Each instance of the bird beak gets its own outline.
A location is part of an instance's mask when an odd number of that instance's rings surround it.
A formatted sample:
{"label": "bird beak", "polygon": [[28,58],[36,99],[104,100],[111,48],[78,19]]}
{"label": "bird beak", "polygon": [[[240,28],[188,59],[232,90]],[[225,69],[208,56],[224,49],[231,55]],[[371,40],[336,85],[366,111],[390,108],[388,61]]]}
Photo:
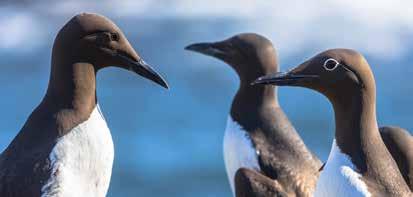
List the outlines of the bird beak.
{"label": "bird beak", "polygon": [[216,42],[212,43],[198,43],[192,44],[184,48],[187,50],[197,52],[206,55],[214,57],[221,58],[225,56],[226,55],[226,51],[224,50],[225,46],[226,45],[221,42]]}
{"label": "bird beak", "polygon": [[167,89],[169,89],[167,82],[163,79],[163,77],[159,74],[149,65],[141,58],[134,58],[130,57],[125,54],[117,53],[119,54],[116,54],[117,58],[122,61],[123,66],[124,65],[131,71],[154,82]]}
{"label": "bird beak", "polygon": [[306,71],[309,65],[310,61],[306,61],[287,72],[280,72],[263,76],[260,77],[253,82],[252,81],[251,85],[255,85],[259,84],[266,85],[289,86],[304,86],[305,88],[307,82],[312,82],[317,79],[319,79],[319,75],[311,74]]}
{"label": "bird beak", "polygon": [[261,84],[263,85],[267,85],[288,86],[292,86],[297,85],[303,82],[311,81],[320,77],[317,75],[309,75],[295,74],[291,72],[279,72],[277,73],[268,75],[260,77],[250,84],[253,85]]}

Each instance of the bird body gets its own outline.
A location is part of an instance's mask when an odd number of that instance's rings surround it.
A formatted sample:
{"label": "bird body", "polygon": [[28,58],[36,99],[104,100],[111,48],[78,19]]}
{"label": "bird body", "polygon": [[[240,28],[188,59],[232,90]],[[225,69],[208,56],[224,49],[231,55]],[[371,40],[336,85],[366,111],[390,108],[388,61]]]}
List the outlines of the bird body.
{"label": "bird body", "polygon": [[89,119],[73,128],[68,134],[57,139],[57,142],[53,148],[49,156],[51,171],[51,175],[42,188],[42,197],[57,196],[66,197],[77,196],[81,194],[85,196],[105,196],[109,187],[114,156],[114,148],[111,134],[102,113],[101,113],[98,104],[90,115]]}
{"label": "bird body", "polygon": [[399,127],[391,126],[385,126],[380,128],[380,134],[386,146],[393,158],[396,162],[401,173],[406,182],[413,192],[413,138],[410,133],[406,130]]}
{"label": "bird body", "polygon": [[360,196],[371,196],[367,188],[366,184],[361,177],[362,175],[357,172],[357,169],[346,154],[342,153],[334,140],[332,146],[331,151],[326,162],[328,164],[324,167],[322,172],[319,177],[314,195],[318,197],[326,197],[331,196],[334,192],[336,197],[341,197],[339,196],[345,197],[350,196],[355,197]]}
{"label": "bird body", "polygon": [[257,171],[261,171],[258,161],[258,155],[250,136],[242,127],[229,116],[228,118],[227,125],[224,136],[224,146],[223,144],[225,166],[227,174],[232,191],[235,191],[235,187],[234,178],[236,173],[240,168],[244,168],[253,169]]}

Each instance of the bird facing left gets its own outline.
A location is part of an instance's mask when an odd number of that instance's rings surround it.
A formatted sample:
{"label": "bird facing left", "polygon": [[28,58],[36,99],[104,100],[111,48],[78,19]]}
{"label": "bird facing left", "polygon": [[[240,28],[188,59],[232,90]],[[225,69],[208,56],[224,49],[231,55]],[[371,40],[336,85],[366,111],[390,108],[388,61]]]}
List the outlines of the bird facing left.
{"label": "bird facing left", "polygon": [[113,66],[129,70],[158,84],[165,88],[169,88],[166,81],[144,61],[133,48],[119,28],[112,21],[105,17],[97,14],[82,13],[73,17],[59,32],[55,40],[52,52],[51,71],[48,88],[43,99],[30,115],[20,131],[6,149],[0,156],[0,196],[17,197],[23,197],[40,196],[44,197],[87,196],[105,196],[109,186],[114,156],[114,148],[110,131],[99,108],[96,93],[96,75],[99,70],[106,67]]}

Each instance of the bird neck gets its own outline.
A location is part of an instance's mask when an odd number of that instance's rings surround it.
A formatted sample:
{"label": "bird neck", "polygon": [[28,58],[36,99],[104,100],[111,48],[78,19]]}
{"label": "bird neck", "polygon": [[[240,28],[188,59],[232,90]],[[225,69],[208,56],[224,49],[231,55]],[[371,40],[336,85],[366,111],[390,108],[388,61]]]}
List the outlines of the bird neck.
{"label": "bird neck", "polygon": [[68,60],[67,58],[52,58],[52,65],[48,89],[45,97],[39,107],[41,108],[45,104],[47,109],[53,109],[52,113],[62,120],[57,120],[62,123],[63,130],[69,129],[75,124],[86,120],[90,115],[96,106],[97,101],[96,94],[96,70],[92,64],[79,61]]}
{"label": "bird neck", "polygon": [[241,83],[240,87],[238,90],[232,104],[231,111],[231,115],[235,121],[240,122],[246,121],[251,122],[257,122],[252,120],[257,118],[260,111],[269,107],[274,107],[274,108],[279,106],[278,101],[276,94],[276,89],[272,86],[252,86],[248,83]]}
{"label": "bird neck", "polygon": [[68,65],[53,65],[52,68],[50,77],[49,84],[46,96],[47,99],[52,99],[54,103],[61,106],[65,108],[74,109],[90,108],[92,106],[94,107],[96,103],[96,73],[94,68],[92,64],[80,62],[75,62]]}
{"label": "bird neck", "polygon": [[384,148],[384,144],[380,137],[376,117],[376,106],[375,91],[361,90],[361,92],[347,95],[356,95],[351,97],[343,95],[335,97],[332,102],[334,107],[336,128],[335,136],[337,144],[341,151],[351,157],[353,163],[357,166],[359,170],[363,172],[367,170],[367,162],[373,158],[386,158],[385,151],[379,150]]}

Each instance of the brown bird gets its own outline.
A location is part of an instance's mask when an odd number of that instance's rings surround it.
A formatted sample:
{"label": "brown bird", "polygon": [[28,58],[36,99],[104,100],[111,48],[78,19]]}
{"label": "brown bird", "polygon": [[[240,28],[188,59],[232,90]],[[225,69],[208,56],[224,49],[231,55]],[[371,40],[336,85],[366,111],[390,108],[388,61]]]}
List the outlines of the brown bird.
{"label": "brown bird", "polygon": [[236,72],[240,79],[240,86],[233,101],[224,138],[224,156],[227,174],[234,195],[239,196],[312,196],[318,176],[321,163],[317,157],[310,152],[291,123],[279,105],[276,88],[263,86],[255,87],[250,85],[257,77],[278,71],[278,65],[276,51],[271,42],[263,36],[251,33],[237,35],[223,41],[208,43],[199,43],[190,45],[185,49],[197,52],[217,58],[229,64]]}
{"label": "brown bird", "polygon": [[402,174],[409,179],[412,167],[399,168],[395,160],[403,166],[411,166],[413,161],[411,152],[412,142],[410,134],[399,129],[384,127],[380,134],[376,118],[376,88],[373,74],[368,63],[362,55],[354,50],[344,49],[333,49],[321,53],[310,59],[286,73],[279,73],[258,78],[253,84],[272,84],[280,86],[297,86],[309,88],[319,92],[326,96],[333,105],[336,125],[335,138],[329,157],[318,181],[314,196],[412,196],[411,191]]}
{"label": "brown bird", "polygon": [[0,156],[0,196],[7,197],[97,196],[106,196],[110,181],[114,152],[113,144],[110,132],[99,109],[96,94],[96,75],[99,70],[111,66],[126,69],[151,80],[166,88],[168,87],[166,83],[134,50],[120,29],[110,20],[100,15],[83,13],[73,17],[59,32],[54,43],[51,64],[51,71],[48,89],[46,94],[41,102],[31,114],[23,127],[7,148]]}
{"label": "brown bird", "polygon": [[413,192],[413,138],[409,132],[403,128],[391,126],[384,126],[379,129],[382,138],[386,146],[393,158],[396,162],[401,173],[406,182]]}

